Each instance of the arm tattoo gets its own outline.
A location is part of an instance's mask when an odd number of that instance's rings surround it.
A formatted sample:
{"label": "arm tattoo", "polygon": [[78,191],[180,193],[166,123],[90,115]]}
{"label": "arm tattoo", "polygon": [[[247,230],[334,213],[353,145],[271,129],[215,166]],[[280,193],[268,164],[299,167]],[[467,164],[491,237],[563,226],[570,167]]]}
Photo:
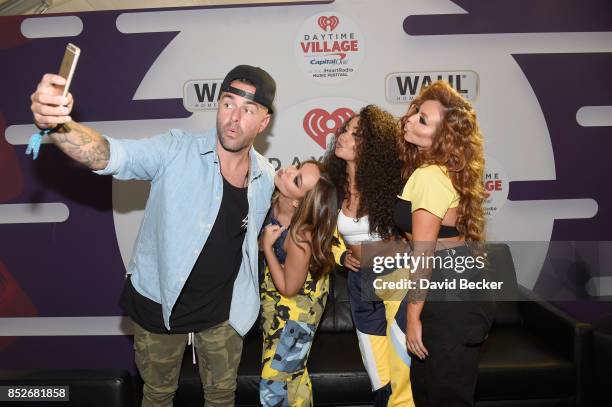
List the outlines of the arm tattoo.
{"label": "arm tattoo", "polygon": [[108,141],[104,138],[99,133],[92,129],[74,122],[71,122],[60,127],[56,132],[51,134],[51,137],[54,142],[62,151],[75,160],[94,170],[103,169],[108,163],[110,156],[110,149]]}

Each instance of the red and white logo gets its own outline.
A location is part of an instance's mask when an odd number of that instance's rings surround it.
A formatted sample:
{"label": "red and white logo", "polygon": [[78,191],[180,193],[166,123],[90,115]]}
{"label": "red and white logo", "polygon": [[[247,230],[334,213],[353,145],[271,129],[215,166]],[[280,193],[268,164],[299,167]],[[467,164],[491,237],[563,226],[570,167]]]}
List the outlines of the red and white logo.
{"label": "red and white logo", "polygon": [[322,161],[329,145],[334,139],[336,132],[354,116],[364,106],[368,104],[366,100],[338,97],[325,97],[305,100],[297,104],[284,108],[282,113],[275,121],[273,130],[270,137],[273,141],[269,145],[266,151],[266,157],[272,162],[276,169],[299,163],[309,159]]}
{"label": "red and white logo", "polygon": [[327,32],[328,31],[334,31],[334,30],[339,24],[339,18],[336,16],[320,16],[317,22],[319,26],[322,29]]}
{"label": "red and white logo", "polygon": [[364,51],[365,47],[364,38],[356,23],[348,16],[330,12],[313,15],[304,22],[298,33],[295,43],[295,55],[297,63],[304,72],[315,81],[327,83],[334,83],[348,79],[356,73],[364,58]]}
{"label": "red and white logo", "polygon": [[326,149],[327,145],[327,140],[329,136],[333,136],[337,130],[352,118],[355,114],[354,110],[347,108],[339,108],[330,113],[327,110],[319,108],[315,108],[306,113],[303,120],[303,127],[308,136],[318,144],[321,148]]}
{"label": "red and white logo", "polygon": [[508,183],[508,178],[504,169],[496,159],[490,156],[486,156],[486,165],[483,183],[487,197],[485,204],[485,214],[488,219],[490,219],[495,216],[504,205],[507,200],[509,188]]}

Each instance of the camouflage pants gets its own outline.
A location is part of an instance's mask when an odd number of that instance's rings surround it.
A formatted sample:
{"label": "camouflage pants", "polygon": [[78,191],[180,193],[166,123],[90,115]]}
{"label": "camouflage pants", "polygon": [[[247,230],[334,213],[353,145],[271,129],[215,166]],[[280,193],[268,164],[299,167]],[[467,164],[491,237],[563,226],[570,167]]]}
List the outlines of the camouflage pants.
{"label": "camouflage pants", "polygon": [[[188,334],[161,334],[151,333],[134,322],[134,344],[136,365],[144,383],[142,407],[172,407],[174,394],[177,389],[182,359],[188,340]],[[205,407],[234,407],[237,371],[242,351],[242,337],[226,322],[194,334],[194,340],[200,377],[204,391]]]}

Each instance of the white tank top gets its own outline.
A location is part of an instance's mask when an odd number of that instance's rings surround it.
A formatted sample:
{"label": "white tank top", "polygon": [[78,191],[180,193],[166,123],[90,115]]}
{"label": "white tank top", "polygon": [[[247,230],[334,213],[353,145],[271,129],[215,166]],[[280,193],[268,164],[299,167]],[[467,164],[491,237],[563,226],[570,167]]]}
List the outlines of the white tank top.
{"label": "white tank top", "polygon": [[363,242],[373,242],[382,240],[378,234],[371,235],[369,232],[369,226],[368,215],[357,219],[347,216],[340,210],[338,217],[338,230],[347,245],[357,245]]}

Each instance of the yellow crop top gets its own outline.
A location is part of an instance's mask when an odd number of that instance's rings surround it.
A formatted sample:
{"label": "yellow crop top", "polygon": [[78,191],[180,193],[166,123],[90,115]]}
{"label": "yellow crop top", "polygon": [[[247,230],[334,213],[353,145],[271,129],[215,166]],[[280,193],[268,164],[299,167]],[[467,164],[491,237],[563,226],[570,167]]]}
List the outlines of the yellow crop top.
{"label": "yellow crop top", "polygon": [[[399,230],[405,233],[412,233],[412,219],[411,215],[415,210],[424,209],[443,219],[448,209],[457,207],[460,201],[460,197],[453,185],[448,175],[445,167],[437,165],[427,165],[419,168],[415,170],[408,180],[399,196],[394,209],[393,219]],[[441,225],[438,237],[442,238],[459,236],[459,233],[455,227]]]}
{"label": "yellow crop top", "polygon": [[415,170],[406,183],[399,198],[412,203],[412,212],[418,209],[425,209],[440,218],[443,218],[449,208],[454,208],[458,206],[460,197],[454,187],[445,167],[438,165],[428,165]]}

